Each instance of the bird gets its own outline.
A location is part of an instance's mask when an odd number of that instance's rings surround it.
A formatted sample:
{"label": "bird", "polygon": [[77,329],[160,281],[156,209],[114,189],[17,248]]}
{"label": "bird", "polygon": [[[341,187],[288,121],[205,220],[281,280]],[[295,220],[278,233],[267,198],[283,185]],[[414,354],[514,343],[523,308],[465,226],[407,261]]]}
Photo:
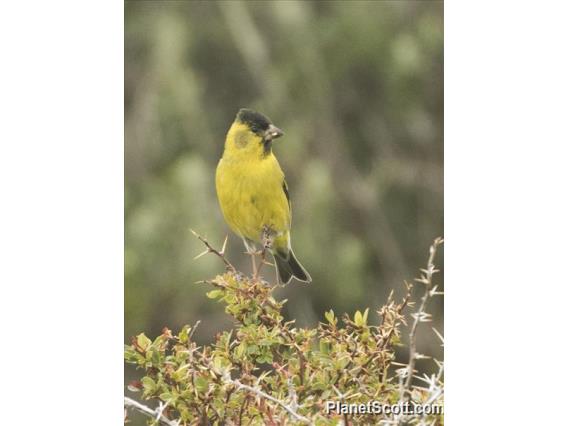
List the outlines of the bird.
{"label": "bird", "polygon": [[[246,249],[249,254],[256,254],[256,244],[262,244],[273,256],[278,278],[281,283],[287,284],[293,279],[309,284],[312,280],[310,275],[297,259],[291,245],[291,203],[285,176],[272,149],[273,141],[284,134],[282,130],[275,126],[267,116],[247,108],[240,108],[226,135],[223,153],[216,170],[216,191],[220,207],[225,220],[233,232],[243,240]],[[253,269],[256,267],[253,255]]]}

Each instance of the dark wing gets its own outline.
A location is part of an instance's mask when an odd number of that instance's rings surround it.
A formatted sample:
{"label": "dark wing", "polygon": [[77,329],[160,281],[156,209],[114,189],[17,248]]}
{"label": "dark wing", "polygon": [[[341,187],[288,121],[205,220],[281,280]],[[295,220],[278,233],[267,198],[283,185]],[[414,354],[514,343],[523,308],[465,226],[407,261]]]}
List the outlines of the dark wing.
{"label": "dark wing", "polygon": [[288,202],[289,207],[291,210],[291,206],[289,193],[287,184],[285,180],[283,180],[283,182],[282,187]]}

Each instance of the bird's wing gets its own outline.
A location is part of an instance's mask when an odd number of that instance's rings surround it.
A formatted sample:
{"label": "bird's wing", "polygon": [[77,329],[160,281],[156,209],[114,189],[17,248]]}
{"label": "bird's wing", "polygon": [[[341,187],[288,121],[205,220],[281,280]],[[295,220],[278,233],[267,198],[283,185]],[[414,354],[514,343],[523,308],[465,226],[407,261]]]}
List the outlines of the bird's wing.
{"label": "bird's wing", "polygon": [[283,181],[282,188],[286,197],[286,198],[288,202],[289,209],[291,210],[291,206],[289,193],[287,184],[285,180],[285,178]]}

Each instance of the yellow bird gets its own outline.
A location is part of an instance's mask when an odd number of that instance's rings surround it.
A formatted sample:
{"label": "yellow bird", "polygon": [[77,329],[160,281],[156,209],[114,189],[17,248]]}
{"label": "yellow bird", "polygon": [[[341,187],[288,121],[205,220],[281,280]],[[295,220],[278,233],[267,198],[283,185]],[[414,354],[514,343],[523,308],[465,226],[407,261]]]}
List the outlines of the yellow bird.
{"label": "yellow bird", "polygon": [[249,109],[240,109],[227,134],[223,154],[216,171],[216,190],[221,209],[225,219],[232,230],[242,238],[249,254],[256,251],[255,243],[264,244],[267,240],[271,242],[270,251],[274,258],[277,272],[281,282],[288,283],[293,277],[302,282],[311,282],[310,275],[297,260],[292,250],[290,237],[291,219],[291,205],[287,186],[282,169],[272,151],[272,141],[283,135],[282,131],[271,123],[270,118]]}

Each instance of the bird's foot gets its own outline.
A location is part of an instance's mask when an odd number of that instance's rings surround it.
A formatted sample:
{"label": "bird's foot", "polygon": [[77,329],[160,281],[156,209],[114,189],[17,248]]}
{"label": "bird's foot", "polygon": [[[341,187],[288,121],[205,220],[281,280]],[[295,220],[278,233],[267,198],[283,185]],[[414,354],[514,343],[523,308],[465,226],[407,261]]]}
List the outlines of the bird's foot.
{"label": "bird's foot", "polygon": [[275,235],[277,234],[274,231],[271,227],[264,225],[266,226],[263,226],[261,238],[263,246],[263,251],[265,251],[271,249],[273,245]]}

